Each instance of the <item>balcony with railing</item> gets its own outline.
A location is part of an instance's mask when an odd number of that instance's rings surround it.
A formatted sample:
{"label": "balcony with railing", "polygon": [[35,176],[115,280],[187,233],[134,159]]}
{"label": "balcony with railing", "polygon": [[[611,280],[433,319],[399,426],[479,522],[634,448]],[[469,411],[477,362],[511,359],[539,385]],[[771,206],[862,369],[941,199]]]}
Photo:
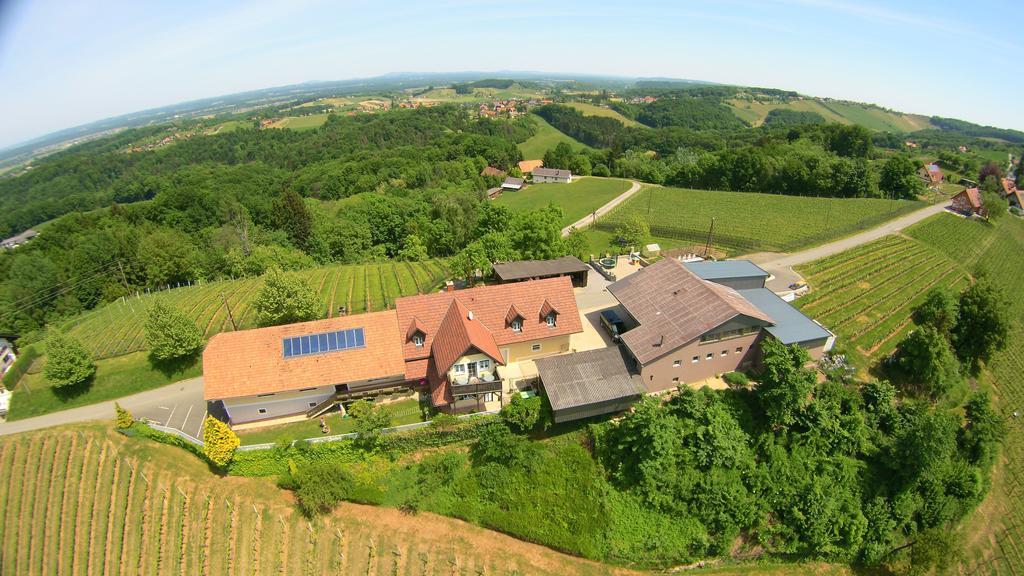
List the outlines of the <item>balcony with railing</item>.
{"label": "balcony with railing", "polygon": [[463,383],[456,381],[451,383],[451,392],[453,396],[483,394],[493,392],[500,392],[502,388],[502,384],[500,380],[496,379],[489,381],[476,377],[470,377]]}

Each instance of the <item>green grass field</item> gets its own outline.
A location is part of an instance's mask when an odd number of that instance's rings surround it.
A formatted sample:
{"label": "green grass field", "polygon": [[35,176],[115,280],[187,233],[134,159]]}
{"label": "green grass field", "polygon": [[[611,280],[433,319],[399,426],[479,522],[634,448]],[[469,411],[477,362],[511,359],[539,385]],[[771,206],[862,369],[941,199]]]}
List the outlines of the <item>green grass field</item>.
{"label": "green grass field", "polygon": [[293,116],[285,117],[271,124],[271,128],[286,128],[296,130],[311,130],[317,128],[325,123],[329,115],[326,112],[321,114],[314,114],[306,116]]}
{"label": "green grass field", "polygon": [[201,363],[198,358],[182,365],[160,369],[156,368],[150,363],[146,352],[136,352],[116,357],[97,360],[97,371],[92,383],[73,394],[61,394],[48,383],[41,371],[34,370],[24,376],[18,384],[7,416],[8,420],[16,420],[106,401],[162,386],[185,379],[201,375]]}
{"label": "green grass field", "polygon": [[[243,444],[250,445],[276,442],[283,439],[288,440],[297,440],[317,437],[322,435],[319,419],[309,419],[303,421],[277,426],[238,431],[239,436]],[[415,423],[424,421],[424,410],[415,398],[382,404],[383,408],[391,415],[391,426],[397,426]],[[355,431],[355,421],[351,418],[343,418],[338,412],[332,412],[326,419],[332,435],[349,433]]]}
{"label": "green grass field", "polygon": [[518,144],[518,147],[523,155],[523,159],[541,159],[546,151],[554,147],[560,142],[567,142],[576,149],[587,148],[585,145],[556,129],[540,117],[535,115],[530,115],[537,127],[537,131],[534,136],[525,141]]}
{"label": "green grass field", "polygon": [[805,98],[801,100],[779,101],[750,101],[743,99],[734,99],[726,102],[732,109],[735,115],[753,126],[759,126],[771,110],[779,108],[818,113],[828,121],[849,124],[854,123],[863,125],[873,130],[901,132],[910,132],[928,128],[930,123],[927,117],[923,116],[890,112],[877,108],[852,103]]}
{"label": "green grass field", "polygon": [[608,251],[616,226],[632,214],[640,215],[649,223],[653,241],[665,248],[705,244],[713,217],[715,219],[713,241],[714,247],[731,255],[762,251],[790,251],[811,246],[848,235],[925,206],[924,202],[871,199],[839,199],[650,187],[643,190],[605,216],[586,231],[593,251]]}
{"label": "green grass field", "polygon": [[520,191],[504,192],[494,203],[519,211],[526,211],[544,207],[551,203],[558,205],[564,212],[561,226],[566,226],[575,222],[629,189],[631,183],[626,180],[610,179],[591,177],[582,177],[569,184],[544,183],[530,185]]}
{"label": "green grass field", "polygon": [[997,354],[973,386],[991,390],[1010,431],[993,477],[991,492],[962,529],[966,542],[966,555],[959,574],[1019,574],[1024,568],[1024,537],[1018,528],[1024,520],[1024,497],[1019,479],[1024,477],[1024,423],[1012,414],[1024,406],[1024,300],[1020,295],[1024,280],[1024,221],[1006,216],[994,225],[940,213],[906,230],[904,236],[891,236],[797,269],[809,279],[814,292],[796,302],[803,310],[839,334],[839,345],[851,352],[863,369],[893,350],[904,335],[912,329],[911,311],[931,287],[965,288],[970,275],[980,271],[1005,291],[1010,317],[1016,319],[1005,350]]}
{"label": "green grass field", "polygon": [[243,120],[230,120],[216,125],[209,129],[207,133],[210,134],[217,134],[228,133],[243,128],[252,126],[252,122]]}
{"label": "green grass field", "polygon": [[626,126],[633,127],[644,127],[644,125],[632,119],[626,117],[616,111],[609,108],[605,108],[588,103],[578,102],[569,102],[567,105],[580,111],[586,116],[597,116],[613,118],[619,121]]}
{"label": "green grass field", "polygon": [[[204,332],[206,337],[232,328],[222,297],[222,293],[239,328],[249,328],[255,326],[255,315],[251,305],[261,283],[258,278],[215,282],[180,288],[108,304],[73,319],[60,327],[86,344],[97,358],[108,358],[146,349],[144,331],[145,311],[151,303],[159,299],[188,313]],[[335,266],[307,270],[299,272],[321,296],[324,306],[324,317],[336,315],[342,305],[352,312],[375,311],[392,307],[395,298],[435,290],[446,277],[447,269],[440,260],[414,263],[394,262],[378,264]]]}

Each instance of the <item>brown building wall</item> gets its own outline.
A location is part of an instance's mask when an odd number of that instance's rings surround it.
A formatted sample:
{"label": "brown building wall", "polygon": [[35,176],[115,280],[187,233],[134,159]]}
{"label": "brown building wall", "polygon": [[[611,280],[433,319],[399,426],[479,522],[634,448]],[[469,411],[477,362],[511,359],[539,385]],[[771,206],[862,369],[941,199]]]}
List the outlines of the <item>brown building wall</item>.
{"label": "brown building wall", "polygon": [[[649,392],[670,390],[681,384],[687,383],[692,384],[723,373],[752,366],[758,361],[760,352],[759,344],[762,338],[763,330],[755,333],[714,342],[702,343],[697,339],[640,368],[642,381]],[[712,354],[711,359],[706,358],[708,354]],[[697,362],[692,360],[697,356]]]}

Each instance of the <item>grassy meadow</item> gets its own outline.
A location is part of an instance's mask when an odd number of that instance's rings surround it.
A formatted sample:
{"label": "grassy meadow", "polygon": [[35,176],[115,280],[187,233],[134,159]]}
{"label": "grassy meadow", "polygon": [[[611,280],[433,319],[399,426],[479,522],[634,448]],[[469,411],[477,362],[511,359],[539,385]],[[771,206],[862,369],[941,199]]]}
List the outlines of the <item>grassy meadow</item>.
{"label": "grassy meadow", "polygon": [[494,203],[518,211],[527,211],[544,207],[551,203],[558,205],[563,210],[562,227],[570,225],[626,191],[632,184],[626,180],[589,177],[582,177],[569,184],[546,183],[530,185],[519,191],[505,191]]}
{"label": "grassy meadow", "polygon": [[644,125],[634,120],[624,116],[618,112],[612,109],[581,102],[571,102],[566,105],[580,111],[586,116],[597,116],[613,118],[619,121],[626,126],[631,127],[644,127]]}
{"label": "grassy meadow", "polygon": [[667,248],[704,244],[714,217],[713,246],[730,255],[762,251],[791,251],[819,244],[845,236],[922,207],[925,203],[914,201],[894,201],[878,199],[843,199],[789,196],[754,193],[647,187],[600,219],[596,226],[589,227],[586,233],[593,251],[609,251],[615,228],[630,216],[639,215],[649,223],[652,240]]}
{"label": "grassy meadow", "polygon": [[272,123],[269,127],[276,128],[286,128],[296,130],[311,130],[317,128],[325,123],[329,115],[328,113],[322,113],[320,114],[313,114],[306,116],[290,116],[282,118]]}
{"label": "grassy meadow", "polygon": [[761,125],[770,111],[778,108],[819,113],[826,121],[847,124],[857,123],[874,130],[898,132],[911,132],[931,127],[928,118],[924,116],[891,112],[878,108],[845,102],[820,100],[812,98],[805,98],[801,100],[779,101],[752,101],[744,99],[734,99],[726,102],[735,115],[753,126]]}
{"label": "grassy meadow", "polygon": [[541,159],[546,151],[553,148],[560,142],[567,142],[575,149],[586,148],[587,146],[556,129],[543,119],[535,115],[530,115],[537,128],[537,132],[530,138],[517,145],[522,154],[524,159]]}

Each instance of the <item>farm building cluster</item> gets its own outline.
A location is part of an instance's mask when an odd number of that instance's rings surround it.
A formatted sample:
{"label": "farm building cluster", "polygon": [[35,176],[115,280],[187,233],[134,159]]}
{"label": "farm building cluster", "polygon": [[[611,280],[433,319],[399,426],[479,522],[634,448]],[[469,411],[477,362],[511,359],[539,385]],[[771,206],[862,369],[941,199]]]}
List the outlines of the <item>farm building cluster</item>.
{"label": "farm building cluster", "polygon": [[[203,355],[205,397],[234,425],[268,423],[318,416],[358,399],[415,391],[436,410],[454,413],[493,411],[508,403],[514,394],[546,394],[557,422],[625,410],[642,395],[670,391],[682,385],[702,385],[724,373],[756,367],[760,358],[760,344],[767,337],[806,348],[815,360],[833,345],[833,335],[764,287],[768,274],[749,261],[691,262],[666,257],[611,283],[574,257],[495,264],[497,283],[456,290],[450,283],[444,291],[397,298],[393,309],[273,327],[221,333],[211,339]],[[614,310],[622,320],[621,333],[605,332],[594,314]]]}

